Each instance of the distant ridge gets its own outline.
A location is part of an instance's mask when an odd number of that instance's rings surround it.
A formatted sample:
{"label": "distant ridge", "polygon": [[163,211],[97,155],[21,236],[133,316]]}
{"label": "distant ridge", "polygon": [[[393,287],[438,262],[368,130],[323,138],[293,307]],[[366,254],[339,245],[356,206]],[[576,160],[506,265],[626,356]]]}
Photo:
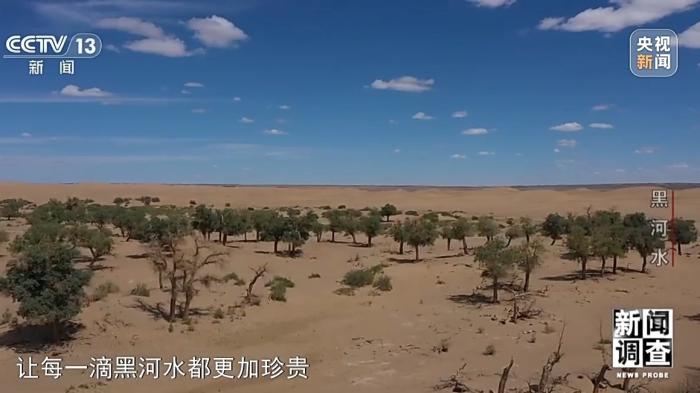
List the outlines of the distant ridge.
{"label": "distant ridge", "polygon": [[[369,190],[389,190],[402,189],[409,190],[432,189],[474,190],[481,189],[508,188],[520,190],[565,190],[581,188],[600,190],[608,190],[638,187],[655,187],[678,190],[696,188],[700,188],[700,183],[619,183],[597,184],[574,184],[532,185],[502,185],[480,186],[431,185],[378,185],[356,184],[241,184],[233,183],[229,184],[215,183],[142,183],[120,182],[103,183],[105,184],[124,185],[133,185],[158,184],[176,186],[202,186],[225,187],[246,187],[263,188],[267,187],[286,188],[355,188]],[[56,183],[59,184],[100,184],[89,182],[84,183],[78,182]]]}

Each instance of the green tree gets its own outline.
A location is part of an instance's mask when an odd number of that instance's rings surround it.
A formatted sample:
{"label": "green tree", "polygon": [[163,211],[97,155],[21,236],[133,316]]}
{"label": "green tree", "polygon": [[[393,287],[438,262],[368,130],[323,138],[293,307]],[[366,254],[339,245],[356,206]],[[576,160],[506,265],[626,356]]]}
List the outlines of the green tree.
{"label": "green tree", "polygon": [[419,261],[419,248],[421,247],[433,245],[438,236],[438,232],[436,223],[430,220],[422,219],[415,219],[413,220],[408,220],[404,223],[404,227],[406,234],[406,244],[407,244],[415,248],[415,261]]}
{"label": "green tree", "polygon": [[391,216],[399,214],[399,211],[396,206],[388,203],[381,207],[379,211],[381,216],[386,218],[386,222],[390,221]]}
{"label": "green tree", "polygon": [[0,279],[0,289],[20,303],[18,314],[32,323],[47,325],[52,329],[54,340],[60,340],[66,322],[78,315],[82,307],[82,300],[85,296],[84,286],[88,284],[91,276],[89,271],[77,270],[73,264],[76,252],[65,245],[60,243],[43,243],[30,246],[21,253],[17,259],[12,261],[8,264],[6,277]]}
{"label": "green tree", "polygon": [[372,238],[375,237],[381,233],[381,219],[379,215],[369,214],[371,215],[361,217],[358,222],[360,230],[367,236],[367,246],[370,247],[372,246]]}
{"label": "green tree", "polygon": [[566,240],[566,245],[568,249],[569,256],[581,264],[581,279],[587,279],[587,263],[592,253],[592,243],[584,228],[576,225],[570,228],[570,232]]}
{"label": "green tree", "polygon": [[651,227],[651,221],[647,219],[644,213],[633,213],[625,216],[623,220],[623,224],[626,228],[627,238],[628,245],[636,250],[642,259],[642,266],[640,270],[642,273],[646,273],[646,266],[650,255],[658,249],[664,249],[664,243],[659,234],[652,234]]}
{"label": "green tree", "polygon": [[448,221],[444,221],[439,223],[439,234],[441,238],[446,240],[447,250],[450,251],[451,247],[451,241],[455,238],[453,237],[454,233],[452,227],[452,222]]}
{"label": "green tree", "polygon": [[405,225],[401,221],[397,221],[389,228],[388,232],[391,237],[395,241],[399,243],[399,254],[403,255],[404,251],[404,246],[407,237]]}
{"label": "green tree", "polygon": [[451,223],[451,235],[453,239],[461,240],[464,254],[467,254],[468,250],[466,238],[472,235],[474,231],[474,227],[469,221],[469,220],[463,217],[459,217]]}
{"label": "green tree", "polygon": [[20,236],[18,236],[10,243],[9,248],[12,253],[18,254],[33,246],[44,244],[60,243],[64,241],[66,233],[63,225],[55,222],[36,222],[26,231]]}
{"label": "green tree", "polygon": [[524,216],[519,218],[519,220],[523,235],[526,239],[526,242],[529,243],[531,236],[535,235],[538,231],[538,227],[533,221],[530,217]]}
{"label": "green tree", "polygon": [[523,291],[528,292],[530,285],[530,277],[533,271],[542,264],[542,260],[545,250],[541,240],[537,239],[531,242],[527,242],[520,247],[520,258],[517,262],[520,269],[525,275],[525,279],[523,287]]}
{"label": "green tree", "polygon": [[108,229],[100,229],[90,228],[85,224],[67,228],[67,237],[69,242],[75,247],[79,247],[87,249],[91,253],[90,267],[92,268],[97,260],[101,257],[110,253],[113,247],[113,242],[111,234]]}
{"label": "green tree", "polygon": [[479,262],[485,271],[485,275],[492,279],[492,302],[498,302],[498,295],[499,281],[509,275],[516,261],[521,258],[520,251],[516,248],[510,248],[506,247],[505,242],[500,239],[495,239],[487,242],[484,246],[477,247],[475,254],[475,261]]}
{"label": "green tree", "polygon": [[551,245],[554,245],[557,240],[561,239],[563,235],[567,233],[567,220],[563,217],[556,213],[552,213],[547,216],[545,220],[541,226],[541,233],[546,236],[552,239]]}
{"label": "green tree", "polygon": [[252,228],[255,230],[255,235],[256,241],[260,241],[262,232],[264,231],[266,227],[275,216],[275,212],[268,210],[256,210],[251,213],[250,219]]}
{"label": "green tree", "polygon": [[247,218],[247,211],[235,210],[230,208],[226,208],[221,211],[217,211],[220,217],[221,234],[222,234],[221,242],[223,245],[227,245],[228,236],[238,236],[246,234],[249,229],[249,222]]}
{"label": "green tree", "polygon": [[357,243],[356,238],[356,234],[361,230],[360,223],[359,219],[354,216],[350,214],[346,214],[342,220],[342,229],[344,233],[352,238],[352,243],[355,244]]}
{"label": "green tree", "polygon": [[510,246],[511,243],[513,239],[516,239],[524,236],[524,231],[522,227],[518,224],[513,224],[506,229],[505,234],[506,238],[508,239],[507,242],[506,247]]}
{"label": "green tree", "polygon": [[343,231],[347,214],[345,210],[334,209],[324,212],[324,217],[328,219],[329,223],[328,225],[328,229],[331,233],[331,242],[335,242],[335,234]]}
{"label": "green tree", "polygon": [[214,210],[202,204],[196,206],[193,216],[192,224],[194,229],[198,230],[206,240],[210,240],[211,234],[213,232],[218,228],[219,217]]}
{"label": "green tree", "polygon": [[490,217],[486,216],[481,216],[483,217],[479,217],[477,226],[479,235],[486,237],[487,241],[492,241],[499,231],[498,225],[494,219]]}
{"label": "green tree", "polygon": [[677,245],[677,250],[679,255],[682,254],[682,244],[686,245],[696,241],[698,236],[697,229],[693,220],[688,220],[680,218],[672,221],[671,226],[671,237]]}
{"label": "green tree", "polygon": [[21,210],[31,202],[23,199],[6,199],[1,201],[0,202],[0,216],[7,218],[9,220],[22,216]]}

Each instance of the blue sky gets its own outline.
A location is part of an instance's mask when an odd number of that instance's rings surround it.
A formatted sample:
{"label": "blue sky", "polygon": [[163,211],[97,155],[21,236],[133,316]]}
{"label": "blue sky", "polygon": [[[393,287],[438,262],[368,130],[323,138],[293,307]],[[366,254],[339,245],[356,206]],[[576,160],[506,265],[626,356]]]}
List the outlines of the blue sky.
{"label": "blue sky", "polygon": [[[0,179],[39,182],[160,182],[183,183],[507,185],[607,183],[616,182],[700,182],[700,28],[700,0],[657,0],[566,1],[554,0],[350,0],[244,0],[238,1],[118,0],[4,1],[0,27],[2,40],[13,34],[94,32],[100,35],[105,46],[99,58],[76,61],[76,75],[58,75],[58,61],[46,60],[43,76],[29,76],[27,60],[0,59],[0,162],[4,168]],[[680,36],[679,70],[672,78],[636,78],[628,67],[629,34],[639,27],[674,29]]]}

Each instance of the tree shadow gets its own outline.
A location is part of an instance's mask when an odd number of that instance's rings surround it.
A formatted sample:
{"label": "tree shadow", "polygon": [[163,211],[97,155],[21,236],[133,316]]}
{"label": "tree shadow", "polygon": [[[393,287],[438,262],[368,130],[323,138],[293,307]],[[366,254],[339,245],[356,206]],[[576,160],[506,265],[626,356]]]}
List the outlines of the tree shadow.
{"label": "tree shadow", "polygon": [[493,304],[492,298],[481,293],[475,292],[467,295],[465,294],[452,295],[447,298],[456,303],[469,305],[488,304]]}
{"label": "tree shadow", "polygon": [[[541,277],[542,280],[549,281],[577,281],[582,280],[581,276],[579,272],[575,273],[567,273],[559,275],[553,276],[551,276]],[[587,274],[590,276],[590,273]]]}
{"label": "tree shadow", "polygon": [[130,259],[145,259],[149,257],[149,254],[147,253],[143,253],[141,254],[135,254],[127,255],[126,257]]}
{"label": "tree shadow", "polygon": [[69,322],[64,325],[61,335],[58,340],[54,337],[54,333],[50,326],[44,325],[19,325],[0,335],[0,347],[5,347],[10,348],[18,353],[31,353],[42,352],[64,346],[68,343],[74,340],[77,333],[85,327],[81,323]]}
{"label": "tree shadow", "polygon": [[136,299],[135,304],[129,307],[138,309],[143,311],[151,315],[154,320],[163,319],[168,320],[169,315],[168,311],[163,307],[161,303],[157,303],[156,305],[151,305],[147,303],[140,299]]}
{"label": "tree shadow", "polygon": [[387,259],[391,262],[393,262],[401,264],[413,264],[418,262],[422,260],[416,261],[414,257],[402,258],[391,257]]}
{"label": "tree shadow", "polygon": [[361,248],[369,248],[369,246],[365,243],[351,243],[347,245],[350,247]]}
{"label": "tree shadow", "polygon": [[689,320],[697,322],[700,322],[700,313],[692,315],[685,315],[684,317]]}
{"label": "tree shadow", "polygon": [[434,258],[438,259],[444,259],[461,257],[465,255],[466,254],[460,253],[456,254],[437,256]]}

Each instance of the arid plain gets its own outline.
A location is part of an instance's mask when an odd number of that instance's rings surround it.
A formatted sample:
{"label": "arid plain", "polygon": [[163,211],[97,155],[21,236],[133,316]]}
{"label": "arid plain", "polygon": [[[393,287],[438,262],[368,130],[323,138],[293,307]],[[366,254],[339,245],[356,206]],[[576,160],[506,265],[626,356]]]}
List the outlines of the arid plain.
{"label": "arid plain", "polygon": [[[75,321],[83,325],[72,340],[61,346],[23,354],[23,346],[9,325],[0,326],[0,390],[14,393],[35,392],[166,392],[173,393],[256,392],[430,392],[466,364],[458,377],[470,388],[496,392],[502,370],[514,359],[506,391],[525,388],[539,379],[544,363],[556,348],[563,326],[562,357],[551,375],[567,379],[556,391],[592,393],[591,379],[609,359],[612,308],[673,308],[675,313],[674,362],[670,380],[648,382],[649,391],[677,392],[680,385],[700,376],[700,248],[697,243],[686,246],[674,266],[650,267],[646,275],[638,272],[642,259],[633,251],[619,261],[620,273],[598,276],[599,260],[590,260],[591,277],[584,281],[570,276],[579,270],[577,263],[560,257],[566,251],[562,241],[547,246],[543,264],[534,272],[531,284],[533,306],[542,311],[538,316],[513,323],[509,318],[511,293],[503,290],[500,304],[467,301],[468,296],[489,286],[472,254],[464,255],[455,243],[449,252],[443,239],[421,250],[421,261],[413,263],[411,250],[399,256],[397,244],[389,237],[379,236],[370,248],[352,243],[350,237],[337,234],[334,244],[327,233],[319,243],[313,237],[301,247],[304,254],[295,258],[273,254],[271,242],[245,241],[238,237],[229,242],[224,264],[209,267],[211,274],[222,276],[233,271],[246,281],[252,277],[251,269],[267,263],[269,279],[276,275],[290,278],[296,285],[287,291],[286,302],[271,301],[262,282],[257,288],[262,303],[239,308],[217,319],[214,312],[240,303],[246,288],[229,282],[201,288],[192,305],[195,312],[191,324],[176,322],[170,333],[168,322],[151,311],[168,301],[167,293],[158,290],[158,279],[142,243],[115,235],[114,251],[100,261],[87,293],[103,282],[112,281],[120,291],[87,305]],[[323,206],[361,208],[395,204],[401,211],[444,212],[465,217],[493,215],[499,223],[526,215],[540,223],[549,212],[584,214],[589,205],[593,210],[613,208],[623,213],[641,211],[652,217],[669,217],[670,209],[650,209],[651,187],[559,188],[509,188],[293,187],[272,187],[124,184],[34,184],[4,183],[0,185],[1,198],[23,198],[40,205],[50,199],[85,198],[109,205],[116,196],[158,196],[160,205],[188,206],[193,201],[221,208],[228,202],[232,208],[297,207],[318,210]],[[93,381],[83,371],[66,371],[61,379],[18,380],[16,364],[19,356],[50,356],[61,357],[65,363],[87,364],[91,357],[137,356],[187,359],[193,356],[224,356],[258,358],[305,356],[310,364],[307,380],[216,380],[194,381],[188,378]],[[384,272],[392,278],[393,289],[384,293],[361,287],[351,296],[335,294],[345,273],[354,268],[385,264]],[[676,190],[676,216],[700,221],[700,187]],[[27,230],[24,219],[1,220],[0,227],[13,237]],[[152,289],[149,297],[130,296],[129,291],[140,282]],[[12,257],[5,244],[0,247],[0,275]],[[17,309],[9,297],[0,296],[0,310]],[[471,248],[483,244],[484,238],[476,236],[466,239]],[[606,374],[611,383],[619,383],[612,371]],[[599,392],[620,391],[606,385]]]}

